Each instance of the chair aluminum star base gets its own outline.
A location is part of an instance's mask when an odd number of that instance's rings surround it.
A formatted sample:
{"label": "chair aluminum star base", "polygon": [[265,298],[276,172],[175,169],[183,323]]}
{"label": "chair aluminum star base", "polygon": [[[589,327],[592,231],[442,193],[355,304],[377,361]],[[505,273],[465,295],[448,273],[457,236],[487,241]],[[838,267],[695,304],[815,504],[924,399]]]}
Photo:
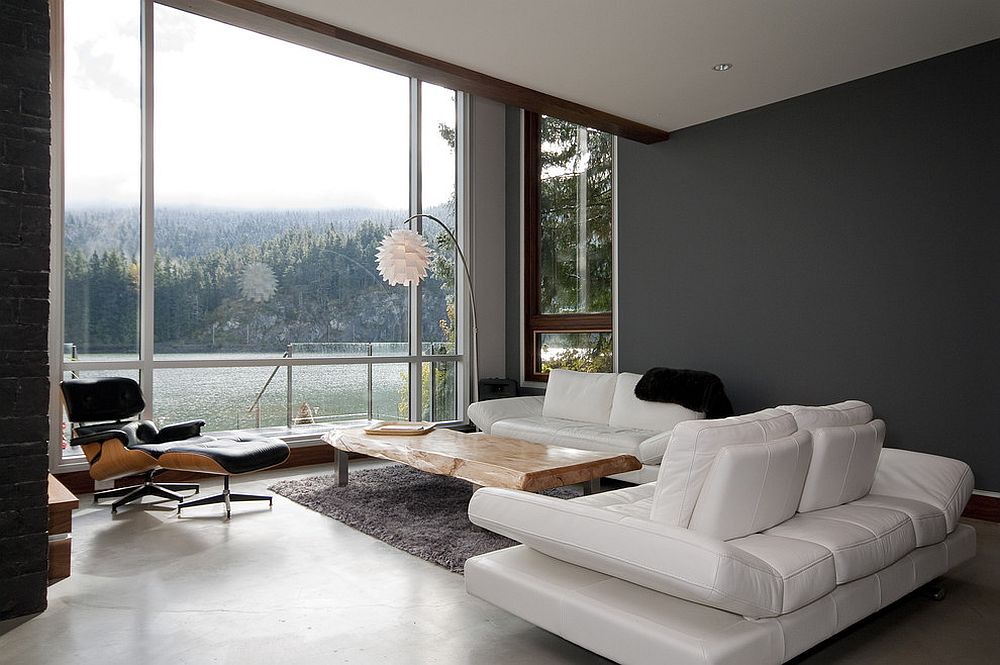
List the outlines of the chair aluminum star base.
{"label": "chair aluminum star base", "polygon": [[112,514],[116,514],[119,507],[138,500],[146,496],[156,496],[161,498],[181,502],[186,498],[178,492],[187,491],[193,491],[196,495],[200,490],[199,485],[194,483],[155,483],[153,477],[163,469],[156,469],[146,472],[143,484],[94,492],[93,503],[98,503],[98,499],[121,497],[118,501],[114,502],[111,507]]}
{"label": "chair aluminum star base", "polygon": [[177,505],[178,517],[182,508],[222,503],[225,503],[226,513],[226,519],[230,519],[231,515],[231,502],[236,501],[268,501],[269,507],[273,507],[273,497],[264,495],[258,495],[234,493],[230,492],[230,475],[223,476],[224,482],[224,487],[222,492],[218,494],[204,497],[191,501],[183,501]]}

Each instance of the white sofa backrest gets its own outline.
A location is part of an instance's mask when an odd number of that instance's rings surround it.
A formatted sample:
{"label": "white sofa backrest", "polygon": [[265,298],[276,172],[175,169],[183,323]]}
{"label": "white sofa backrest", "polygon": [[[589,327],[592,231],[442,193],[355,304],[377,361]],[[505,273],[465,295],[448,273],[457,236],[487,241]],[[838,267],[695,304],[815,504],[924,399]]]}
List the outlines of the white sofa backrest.
{"label": "white sofa backrest", "polygon": [[623,427],[664,432],[672,430],[677,423],[689,420],[704,419],[704,413],[688,409],[678,404],[640,400],[635,395],[635,387],[642,376],[638,374],[623,372],[618,375],[610,412],[609,425],[613,427]]}
{"label": "white sofa backrest", "polygon": [[589,373],[558,369],[550,371],[542,413],[543,417],[568,419],[604,425],[609,425],[612,400],[615,390],[617,374],[611,373]]}
{"label": "white sofa backrest", "polygon": [[799,429],[813,430],[823,427],[840,427],[864,424],[872,420],[873,416],[872,407],[863,401],[857,400],[849,400],[839,403],[823,406],[786,405],[777,407],[790,413],[794,416]]}
{"label": "white sofa backrest", "polygon": [[726,446],[719,451],[712,464],[696,503],[688,529],[724,540],[738,538],[762,531],[785,521],[794,515],[798,506],[812,455],[812,441],[808,431],[800,430],[791,436],[763,443]]}
{"label": "white sofa backrest", "polygon": [[776,409],[766,409],[755,413],[721,419],[686,421],[675,426],[661,462],[650,514],[651,520],[675,526],[687,527],[705,479],[716,456],[724,446],[761,443],[790,436],[797,431],[795,419],[789,412]]}
{"label": "white sofa backrest", "polygon": [[863,497],[870,492],[886,432],[886,426],[883,420],[874,420],[866,424],[847,427],[821,427],[813,431],[813,454],[798,510],[807,512],[837,506]]}

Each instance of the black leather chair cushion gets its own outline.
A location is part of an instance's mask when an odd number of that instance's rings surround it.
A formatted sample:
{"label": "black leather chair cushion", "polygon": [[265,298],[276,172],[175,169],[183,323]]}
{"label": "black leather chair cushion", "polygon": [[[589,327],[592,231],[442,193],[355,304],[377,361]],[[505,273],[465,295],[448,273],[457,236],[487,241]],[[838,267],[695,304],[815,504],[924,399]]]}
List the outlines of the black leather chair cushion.
{"label": "black leather chair cushion", "polygon": [[134,417],[146,407],[139,385],[132,379],[123,377],[104,377],[95,379],[76,379],[66,380],[61,383],[69,420],[78,423],[105,421],[120,421]]}
{"label": "black leather chair cushion", "polygon": [[[214,439],[207,437],[201,442],[184,441],[170,444],[169,453],[190,453],[204,456],[213,460],[228,473],[233,475],[252,472],[268,468],[284,462],[289,457],[289,448],[282,440],[270,438],[254,438],[234,436],[225,438]],[[179,470],[188,470],[179,464],[172,464],[166,460],[162,460],[164,467]]]}

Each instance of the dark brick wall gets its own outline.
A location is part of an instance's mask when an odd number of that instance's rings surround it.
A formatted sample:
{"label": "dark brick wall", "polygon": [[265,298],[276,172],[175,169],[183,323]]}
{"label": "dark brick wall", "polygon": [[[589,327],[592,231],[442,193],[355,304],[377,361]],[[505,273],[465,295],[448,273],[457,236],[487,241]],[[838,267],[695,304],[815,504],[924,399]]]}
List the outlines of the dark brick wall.
{"label": "dark brick wall", "polygon": [[49,299],[50,179],[49,20],[49,8],[46,0],[1,0],[0,5],[0,620],[45,610],[47,566],[48,368],[47,339]]}

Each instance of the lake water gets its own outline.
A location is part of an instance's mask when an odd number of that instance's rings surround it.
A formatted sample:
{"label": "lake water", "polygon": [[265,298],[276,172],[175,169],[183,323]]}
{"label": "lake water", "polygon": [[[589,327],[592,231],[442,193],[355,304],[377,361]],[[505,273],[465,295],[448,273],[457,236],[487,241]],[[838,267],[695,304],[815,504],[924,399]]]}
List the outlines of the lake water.
{"label": "lake water", "polygon": [[[206,431],[286,425],[289,378],[291,382],[292,417],[303,422],[325,422],[367,418],[369,414],[369,370],[367,365],[332,365],[284,367],[275,372],[259,403],[259,422],[254,400],[274,371],[274,367],[235,367],[160,369],[154,370],[153,391],[154,420],[159,424],[199,418],[207,420]],[[371,368],[371,418],[388,420],[408,419],[409,364],[405,363],[377,363]],[[435,407],[435,419],[444,420],[455,418],[454,392],[455,362],[439,364],[445,371],[435,373],[435,381],[445,380],[447,388]],[[190,360],[205,361],[240,358],[260,358],[260,354],[157,354],[157,360]],[[138,380],[138,370],[103,370],[79,372],[80,377],[125,376]],[[136,360],[134,356],[114,354],[89,354],[80,361]],[[66,361],[64,369],[72,370],[73,361]],[[424,389],[424,402],[430,393]],[[422,417],[431,417],[426,410]]]}

